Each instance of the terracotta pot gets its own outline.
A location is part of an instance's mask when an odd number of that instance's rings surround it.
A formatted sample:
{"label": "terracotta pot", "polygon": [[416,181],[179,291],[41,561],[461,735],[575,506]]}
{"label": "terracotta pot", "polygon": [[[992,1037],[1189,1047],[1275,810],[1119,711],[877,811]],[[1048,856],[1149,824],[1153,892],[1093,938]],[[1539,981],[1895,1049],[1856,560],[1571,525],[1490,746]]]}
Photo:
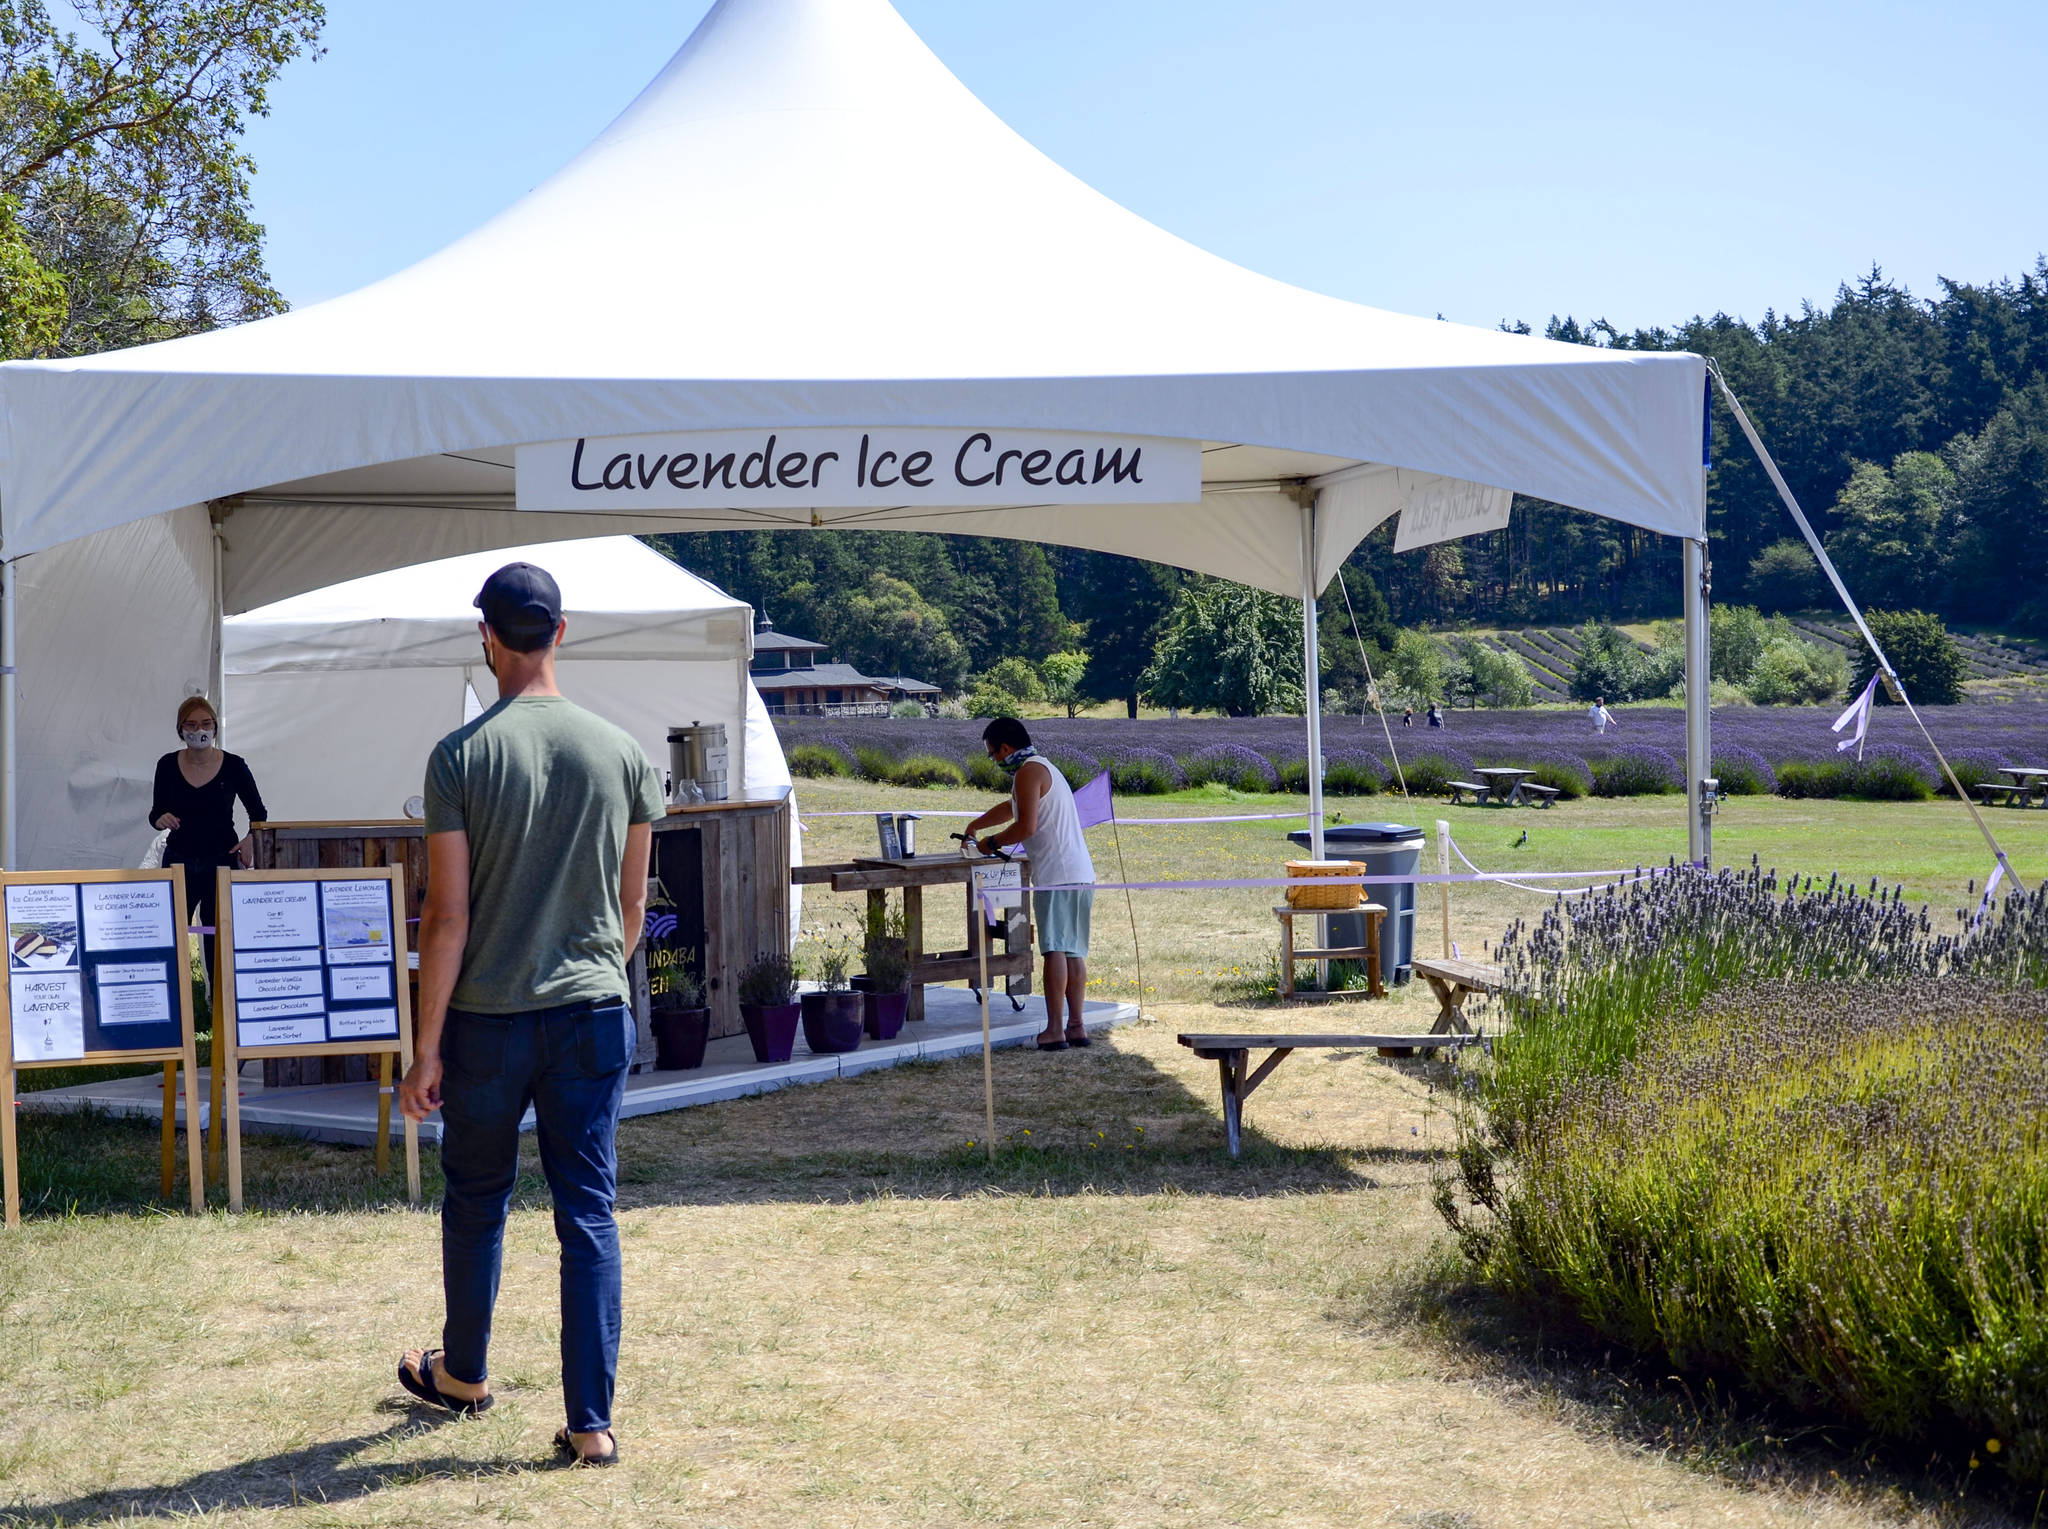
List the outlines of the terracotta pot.
{"label": "terracotta pot", "polygon": [[790,1062],[801,1013],[799,1004],[764,1006],[741,1004],[740,1013],[758,1062],[763,1064]]}
{"label": "terracotta pot", "polygon": [[858,1049],[863,1038],[862,995],[850,990],[810,992],[801,996],[801,1010],[804,1035],[809,1048],[815,1053],[826,1054],[851,1052]]}
{"label": "terracotta pot", "polygon": [[893,993],[867,992],[863,994],[863,1021],[867,1035],[878,1040],[891,1040],[898,1034],[905,1020],[909,995],[907,990]]}
{"label": "terracotta pot", "polygon": [[649,1018],[656,1045],[655,1070],[691,1070],[703,1066],[709,1035],[710,1011],[702,1007],[691,1009],[654,1009]]}

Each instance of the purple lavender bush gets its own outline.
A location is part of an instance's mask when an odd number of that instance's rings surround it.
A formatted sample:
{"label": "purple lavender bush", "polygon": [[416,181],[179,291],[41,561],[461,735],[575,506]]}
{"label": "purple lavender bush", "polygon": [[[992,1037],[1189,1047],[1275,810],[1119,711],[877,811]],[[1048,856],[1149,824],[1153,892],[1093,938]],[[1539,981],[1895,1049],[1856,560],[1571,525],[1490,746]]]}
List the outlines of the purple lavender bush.
{"label": "purple lavender bush", "polygon": [[1666,750],[1644,744],[1624,744],[1591,761],[1592,789],[1595,796],[1614,797],[1670,793],[1683,790],[1684,772],[1679,760]]}
{"label": "purple lavender bush", "polygon": [[1720,783],[1720,791],[1725,795],[1770,795],[1777,791],[1778,782],[1776,773],[1769,762],[1754,750],[1738,744],[1726,744],[1715,749],[1713,755],[1713,773]]}
{"label": "purple lavender bush", "polygon": [[1824,1426],[1852,1425],[1885,1442],[1952,1453],[1956,1471],[2027,1506],[2048,1483],[2048,1328],[2041,1248],[2048,1243],[2048,1160],[2038,1146],[2048,1084],[2048,892],[2009,896],[1985,924],[1944,932],[1897,893],[1765,873],[1674,869],[1643,884],[1553,907],[1533,929],[1519,924],[1500,943],[1510,1024],[1490,1056],[1467,1064],[1457,1177],[1439,1185],[1436,1202],[1479,1278],[1539,1309],[1569,1308],[1600,1335],[1688,1378],[1727,1377]]}
{"label": "purple lavender bush", "polygon": [[1189,785],[1220,784],[1249,793],[1271,792],[1277,789],[1277,773],[1265,754],[1244,745],[1224,743],[1202,748],[1183,758],[1182,762]]}
{"label": "purple lavender bush", "polygon": [[1187,784],[1186,776],[1177,760],[1164,750],[1140,746],[1126,746],[1106,755],[1106,762],[1111,772],[1113,791],[1125,795],[1162,794],[1180,789]]}

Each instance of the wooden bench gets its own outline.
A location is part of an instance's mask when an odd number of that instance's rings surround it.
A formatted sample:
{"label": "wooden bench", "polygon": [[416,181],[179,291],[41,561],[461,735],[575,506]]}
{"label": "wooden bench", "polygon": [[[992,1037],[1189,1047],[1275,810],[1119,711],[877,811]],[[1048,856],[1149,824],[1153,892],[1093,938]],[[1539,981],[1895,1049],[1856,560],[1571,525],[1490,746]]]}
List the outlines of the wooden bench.
{"label": "wooden bench", "polygon": [[1418,958],[1413,961],[1413,972],[1426,980],[1439,1002],[1440,1012],[1431,1030],[1432,1034],[1454,1033],[1464,1035],[1472,1033],[1463,1013],[1464,1002],[1474,994],[1495,994],[1504,986],[1505,974],[1498,965],[1451,958],[1429,959]]}
{"label": "wooden bench", "polygon": [[1451,796],[1453,805],[1461,804],[1466,793],[1472,794],[1476,805],[1485,805],[1489,799],[1490,791],[1486,785],[1470,782],[1452,780],[1447,783]]}
{"label": "wooden bench", "polygon": [[1520,791],[1524,798],[1533,800],[1535,806],[1540,809],[1550,807],[1560,795],[1560,789],[1526,781],[1521,784]]}
{"label": "wooden bench", "polygon": [[[1310,994],[1298,994],[1294,985],[1294,964],[1300,960],[1359,960],[1365,963],[1369,981],[1368,995],[1376,998],[1385,996],[1380,957],[1380,925],[1388,910],[1386,906],[1368,902],[1353,909],[1323,910],[1276,904],[1272,910],[1281,923],[1281,952],[1279,970],[1279,998],[1288,1002],[1299,996],[1321,998],[1350,996],[1346,993],[1317,992]],[[1361,947],[1322,947],[1296,948],[1293,922],[1294,918],[1362,911],[1366,924],[1366,944]]]}
{"label": "wooden bench", "polygon": [[2024,807],[2033,791],[2031,786],[1983,782],[1974,788],[1986,805],[2004,804],[2010,806]]}
{"label": "wooden bench", "polygon": [[[1227,1146],[1231,1157],[1240,1155],[1243,1102],[1293,1050],[1320,1048],[1373,1049],[1383,1056],[1408,1056],[1418,1049],[1440,1052],[1485,1042],[1477,1036],[1412,1035],[1236,1034],[1181,1033],[1179,1043],[1192,1049],[1196,1056],[1219,1062]],[[1272,1048],[1255,1070],[1249,1070],[1249,1052],[1255,1048]]]}

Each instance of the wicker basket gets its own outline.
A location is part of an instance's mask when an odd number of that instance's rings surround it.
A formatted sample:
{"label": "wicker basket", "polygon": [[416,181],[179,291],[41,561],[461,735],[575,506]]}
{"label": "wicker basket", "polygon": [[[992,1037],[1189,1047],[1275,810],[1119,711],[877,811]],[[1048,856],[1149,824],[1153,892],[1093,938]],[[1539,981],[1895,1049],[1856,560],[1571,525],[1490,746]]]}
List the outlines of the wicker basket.
{"label": "wicker basket", "polygon": [[1364,875],[1366,867],[1358,862],[1339,860],[1297,860],[1287,862],[1285,867],[1288,878],[1302,881],[1303,885],[1287,887],[1286,900],[1291,907],[1306,909],[1348,909],[1357,907],[1362,899],[1363,888],[1358,884],[1318,885],[1318,878],[1337,878]]}

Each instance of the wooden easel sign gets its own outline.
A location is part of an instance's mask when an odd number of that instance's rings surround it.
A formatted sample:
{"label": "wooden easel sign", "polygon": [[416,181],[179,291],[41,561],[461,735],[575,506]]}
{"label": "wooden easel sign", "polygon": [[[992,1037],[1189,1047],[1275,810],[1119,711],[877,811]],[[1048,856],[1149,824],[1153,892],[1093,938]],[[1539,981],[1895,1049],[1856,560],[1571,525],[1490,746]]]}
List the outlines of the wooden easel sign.
{"label": "wooden easel sign", "polygon": [[4,1219],[8,1228],[19,1225],[20,1188],[15,1095],[16,1072],[29,1068],[166,1063],[162,1129],[162,1190],[167,1198],[173,1184],[176,1067],[185,1068],[188,1168],[191,1208],[204,1210],[195,1032],[185,921],[186,895],[181,867],[151,870],[0,873],[0,897],[7,947],[0,969],[0,1162],[4,1162]]}
{"label": "wooden easel sign", "polygon": [[[402,867],[218,872],[218,963],[224,974],[217,984],[216,1076],[232,1083],[244,1058],[377,1055],[381,1058],[377,1118],[376,1165],[380,1174],[388,1163],[394,1061],[410,1066],[412,1041]],[[224,1090],[229,1209],[239,1212],[243,1205],[239,1087]],[[421,1195],[417,1124],[404,1120],[408,1197],[416,1203]]]}

